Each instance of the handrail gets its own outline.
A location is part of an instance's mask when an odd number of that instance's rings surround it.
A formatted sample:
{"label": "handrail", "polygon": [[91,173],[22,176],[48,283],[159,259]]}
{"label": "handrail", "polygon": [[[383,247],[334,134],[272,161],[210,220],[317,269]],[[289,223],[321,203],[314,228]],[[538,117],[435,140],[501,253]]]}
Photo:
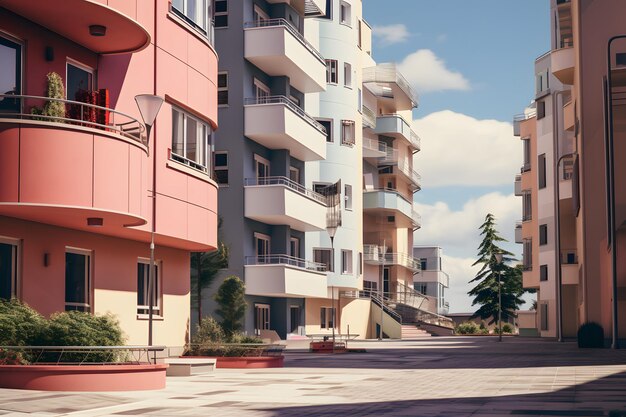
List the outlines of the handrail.
{"label": "handrail", "polygon": [[[412,124],[408,121],[402,115],[398,114],[386,114],[377,116],[377,127],[378,125],[378,119],[397,119],[401,121],[403,125],[403,127],[399,133],[406,137],[406,139],[410,142],[412,146],[418,150],[421,150],[421,139],[413,129]],[[405,128],[408,132],[408,136],[405,132]],[[395,132],[395,130],[392,131]]]}
{"label": "handrail", "polygon": [[267,255],[245,256],[245,266],[266,265],[284,265],[293,266],[302,269],[310,270],[318,272],[327,272],[326,264],[322,263],[319,263],[307,260],[284,254],[271,254]]}
{"label": "handrail", "polygon": [[[140,364],[144,355],[148,363],[150,363],[150,353],[153,353],[153,363],[156,363],[156,352],[161,352],[165,350],[166,346],[150,346],[140,345],[118,346],[38,346],[28,345],[26,346],[0,346],[0,350],[6,350],[24,352],[30,353],[29,358],[29,362],[34,363],[44,363],[48,365],[64,365],[73,364],[77,365],[110,364],[117,364],[121,365],[130,363],[135,364]],[[132,355],[132,360],[127,356],[120,356],[125,352]],[[90,358],[96,361],[87,362]],[[93,355],[97,355],[94,359]]]}
{"label": "handrail", "polygon": [[375,66],[366,68],[363,69],[363,83],[395,83],[410,99],[413,107],[417,107],[419,101],[417,93],[415,93],[410,84],[403,75],[399,72],[395,63],[382,63]]}
{"label": "handrail", "polygon": [[326,130],[323,126],[286,96],[278,95],[276,96],[268,96],[262,97],[246,98],[244,102],[245,105],[262,105],[283,104],[322,133],[326,135]]}
{"label": "handrail", "polygon": [[325,64],[325,59],[317,49],[292,25],[284,18],[277,18],[273,19],[264,19],[245,23],[244,28],[247,29],[253,29],[269,27],[284,27],[289,32],[310,52],[323,64]]}
{"label": "handrail", "polygon": [[388,148],[386,143],[375,139],[365,138],[363,138],[363,148],[379,152],[382,152],[386,154],[388,153]]}
{"label": "handrail", "polygon": [[376,124],[376,116],[375,112],[365,105],[362,106],[363,121],[363,125],[364,127],[375,128]]}
{"label": "handrail", "polygon": [[[114,132],[120,135],[145,145],[142,134],[145,132],[145,126],[139,120],[125,113],[109,108],[87,103],[76,101],[63,99],[29,95],[0,94],[0,104],[6,100],[11,101],[15,101],[15,107],[18,111],[6,111],[0,110],[0,119],[5,118],[14,118],[30,120],[38,120],[53,123],[60,123],[77,124],[88,127]],[[34,108],[36,104],[43,104],[46,102],[52,102],[63,103],[64,106],[69,106],[66,111],[70,111],[74,108],[79,109],[79,118],[51,116],[40,114],[24,113],[26,100],[38,100],[29,107]],[[85,120],[85,115],[93,116],[96,120],[98,114],[105,119],[105,123],[99,123],[94,120]],[[124,118],[129,120],[123,120],[119,123],[116,123],[116,116]],[[106,124],[106,121],[110,116],[111,122]]]}
{"label": "handrail", "polygon": [[209,168],[174,152],[170,149],[168,149],[168,158],[181,163],[188,166],[193,169],[201,172],[208,175]]}
{"label": "handrail", "polygon": [[399,197],[401,198],[412,206],[414,204],[405,197],[396,189],[392,189],[384,187],[379,187],[381,188],[365,189],[363,191],[364,193],[385,192],[387,192],[395,194]]}
{"label": "handrail", "polygon": [[325,206],[328,205],[327,197],[312,190],[306,188],[300,184],[284,176],[269,176],[271,177],[246,178],[244,181],[245,186],[267,186],[282,185],[287,187],[298,193],[310,198]]}

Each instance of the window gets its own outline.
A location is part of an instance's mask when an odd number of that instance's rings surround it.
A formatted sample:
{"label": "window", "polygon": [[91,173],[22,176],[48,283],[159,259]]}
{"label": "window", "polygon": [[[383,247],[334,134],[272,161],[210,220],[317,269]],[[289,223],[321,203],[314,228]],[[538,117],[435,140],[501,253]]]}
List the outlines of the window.
{"label": "window", "polygon": [[229,100],[228,85],[228,72],[219,72],[218,75],[218,83],[217,87],[218,101],[218,105],[228,105]]}
{"label": "window", "polygon": [[351,64],[349,63],[344,63],[344,86],[347,87],[351,88],[352,86],[352,71]]}
{"label": "window", "polygon": [[361,252],[359,252],[358,265],[358,275],[362,275],[363,273],[363,253]]}
{"label": "window", "polygon": [[538,187],[541,189],[546,187],[546,158],[545,154],[542,154],[538,156]]}
{"label": "window", "polygon": [[547,281],[548,279],[548,265],[541,265],[540,268],[540,281]]}
{"label": "window", "polygon": [[362,91],[359,87],[358,91],[357,100],[357,108],[359,112],[359,113],[363,113],[363,104],[362,95]]}
{"label": "window", "polygon": [[362,46],[362,21],[359,19],[357,22],[358,36],[357,41],[357,45],[360,49]]}
{"label": "window", "polygon": [[547,90],[548,90],[549,86],[549,81],[548,72],[549,71],[545,70],[535,75],[537,76],[536,77],[536,95],[538,95]]}
{"label": "window", "polygon": [[290,250],[289,255],[293,257],[299,258],[300,252],[300,239],[296,237],[290,237],[290,247],[289,245]]}
{"label": "window", "polygon": [[353,272],[353,266],[352,251],[350,250],[342,250],[342,264],[341,273],[344,274],[352,274]]}
{"label": "window", "polygon": [[90,303],[91,289],[91,252],[89,251],[67,248],[65,256],[65,311],[75,310],[78,311],[89,312],[91,307]]}
{"label": "window", "polygon": [[522,138],[523,150],[523,165],[521,171],[522,173],[525,172],[529,171],[531,168],[531,155],[530,138],[524,138],[523,140]]}
{"label": "window", "polygon": [[254,310],[255,330],[254,328],[255,335],[259,336],[261,331],[270,329],[270,305],[264,304],[254,304]]}
{"label": "window", "polygon": [[524,239],[523,242],[523,270],[528,271],[528,270],[532,270],[532,239]]}
{"label": "window", "polygon": [[340,23],[346,25],[351,26],[351,5],[345,1],[341,1],[340,6]]}
{"label": "window", "polygon": [[227,185],[229,180],[228,177],[229,173],[228,166],[228,152],[224,151],[216,151],[214,154],[214,169],[215,179],[218,184],[223,185]]}
{"label": "window", "polygon": [[0,299],[10,300],[12,298],[17,297],[18,279],[18,259],[19,241],[11,239],[0,238]]}
{"label": "window", "polygon": [[326,13],[324,16],[320,16],[321,19],[332,19],[332,12],[333,4],[333,0],[326,0]]}
{"label": "window", "polygon": [[228,0],[215,0],[214,26],[217,28],[228,27]]}
{"label": "window", "polygon": [[255,96],[257,100],[257,103],[263,103],[267,100],[264,100],[271,95],[270,91],[271,91],[269,87],[259,80],[255,78],[254,81],[254,86]]}
{"label": "window", "polygon": [[427,270],[427,258],[420,258],[420,269],[424,271]]}
{"label": "window", "polygon": [[341,145],[353,146],[355,143],[355,122],[350,120],[341,120]]}
{"label": "window", "polygon": [[[150,267],[149,260],[145,259],[139,259],[137,265],[137,314],[145,315],[149,315],[150,297]],[[154,269],[154,286],[152,293],[154,297],[152,307],[153,315],[162,315],[160,307],[162,295],[161,290],[161,281],[159,264],[155,262]]]}
{"label": "window", "polygon": [[415,290],[420,293],[426,295],[428,291],[428,285],[425,283],[417,283],[416,286]]}
{"label": "window", "polygon": [[172,0],[171,3],[172,7],[172,11],[194,27],[195,28],[199,29],[206,34],[209,33],[212,14],[211,7],[211,0]]}
{"label": "window", "polygon": [[[0,94],[21,94],[22,67],[21,62],[22,48],[20,44],[10,41],[6,38],[0,37]],[[0,112],[6,111],[15,112],[19,112],[21,107],[18,99],[0,98]]]}
{"label": "window", "polygon": [[544,224],[539,226],[539,244],[542,245],[546,245],[548,242],[548,228],[546,224]]}
{"label": "window", "polygon": [[540,329],[543,331],[548,330],[548,303],[541,303],[540,306],[540,320],[541,324]]}
{"label": "window", "polygon": [[269,15],[257,5],[255,3],[254,8],[253,16],[254,22],[259,23],[269,20]]}
{"label": "window", "polygon": [[294,182],[299,184],[300,182],[300,170],[297,168],[290,166],[289,169],[289,179]]}
{"label": "window", "polygon": [[256,262],[257,264],[270,263],[269,257],[271,250],[271,243],[270,236],[254,232],[254,242],[256,257],[257,255]]}
{"label": "window", "polygon": [[329,142],[333,142],[334,140],[333,135],[333,131],[332,127],[333,124],[331,119],[318,119],[317,121],[323,126],[326,132],[326,141]]}
{"label": "window", "polygon": [[270,162],[266,159],[256,154],[254,155],[255,167],[256,177],[258,185],[265,185],[265,181],[263,179],[270,176]]}
{"label": "window", "polygon": [[335,327],[335,318],[336,312],[334,307],[321,307],[320,312],[320,326],[322,329],[327,328],[331,329]]}
{"label": "window", "polygon": [[337,73],[338,62],[337,60],[327,59],[326,60],[326,79],[327,83],[336,84],[338,83],[338,71]]}
{"label": "window", "polygon": [[179,109],[173,108],[173,125],[172,144],[171,159],[206,173],[210,172],[211,136],[212,132],[210,125]]}
{"label": "window", "polygon": [[344,187],[345,210],[352,210],[352,186],[347,184]]}
{"label": "window", "polygon": [[532,219],[532,199],[530,191],[524,191],[522,196],[523,198],[523,213],[522,220],[524,221],[528,221]]}
{"label": "window", "polygon": [[537,116],[537,120],[541,119],[545,117],[545,101],[541,100],[536,102],[536,107],[537,111],[536,112]]}
{"label": "window", "polygon": [[314,262],[326,265],[325,266],[327,271],[332,272],[334,271],[333,253],[332,249],[323,248],[313,249]]}
{"label": "window", "polygon": [[85,66],[68,62],[66,70],[67,71],[66,80],[66,98],[69,100],[73,100],[80,101],[77,95],[81,90],[94,90],[93,81],[93,70]]}

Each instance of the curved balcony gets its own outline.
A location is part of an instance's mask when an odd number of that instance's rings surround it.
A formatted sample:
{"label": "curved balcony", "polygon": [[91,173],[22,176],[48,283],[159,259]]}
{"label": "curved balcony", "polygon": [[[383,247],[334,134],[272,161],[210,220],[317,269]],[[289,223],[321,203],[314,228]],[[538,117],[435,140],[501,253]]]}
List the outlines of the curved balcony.
{"label": "curved balcony", "polygon": [[[126,226],[144,225],[147,221],[141,214],[141,201],[146,191],[141,185],[141,168],[147,153],[143,140],[144,126],[134,118],[112,109],[73,101],[32,96],[10,96],[2,95],[0,103],[0,215],[76,229],[93,231],[96,225],[99,233],[114,235],[127,234]],[[65,117],[32,114],[23,110],[48,101],[62,103],[68,112]]]}
{"label": "curved balcony", "polygon": [[419,137],[412,128],[410,123],[401,116],[399,115],[386,115],[377,117],[376,126],[374,130],[375,134],[380,134],[396,138],[405,140],[414,150],[419,151],[421,148],[420,139]]}
{"label": "curved balcony", "polygon": [[245,23],[244,36],[245,50],[244,55],[246,59],[270,76],[287,76],[290,80],[290,84],[303,93],[308,93],[324,91],[326,87],[326,67],[325,60],[316,48],[308,42],[300,32],[286,20],[281,18]]}
{"label": "curved balcony", "polygon": [[273,4],[284,3],[289,4],[302,15],[303,13],[305,17],[318,17],[326,15],[326,0],[267,0],[268,3]]}
{"label": "curved balcony", "polygon": [[564,84],[573,86],[574,80],[575,55],[573,46],[569,46],[551,51],[551,70],[554,76],[560,80]]}
{"label": "curved balcony", "polygon": [[388,148],[386,143],[375,139],[365,138],[364,136],[362,145],[363,149],[363,158],[378,158],[376,159],[384,158],[388,152]]}
{"label": "curved balcony", "polygon": [[392,218],[395,223],[396,227],[404,227],[421,228],[421,217],[413,208],[413,204],[395,190],[387,189],[375,189],[373,190],[365,190],[363,196],[363,206],[364,212],[381,216],[388,219]]}
{"label": "curved balcony", "polygon": [[363,244],[364,263],[371,265],[400,266],[409,269],[415,273],[421,271],[421,265],[419,260],[405,253],[397,252],[392,252],[382,253],[383,247],[375,244]]}
{"label": "curved balcony", "polygon": [[398,70],[396,64],[392,63],[383,63],[376,66],[363,69],[363,83],[373,94],[382,99],[390,99],[396,101],[399,108],[406,109],[414,108],[418,106],[418,97],[416,93],[405,78]]}
{"label": "curved balcony", "polygon": [[270,149],[288,149],[293,156],[302,161],[312,161],[326,159],[326,135],[324,127],[288,98],[284,96],[271,96],[267,97],[245,99],[244,118],[244,135]]}
{"label": "curved balcony", "polygon": [[[52,31],[94,52],[102,54],[125,53],[137,52],[145,48],[150,44],[151,38],[147,30],[138,22],[115,9],[99,2],[88,0],[49,0],[43,1],[3,0],[0,5],[4,8]],[[96,34],[90,34],[95,26],[99,26]]]}
{"label": "curved balcony", "polygon": [[267,224],[280,225],[288,225],[292,228],[301,231],[323,231],[326,227],[327,204],[325,197],[285,177],[265,177],[263,178],[246,178],[244,187],[245,199],[245,217]]}
{"label": "curved balcony", "polygon": [[246,294],[264,296],[305,298],[303,297],[326,298],[328,294],[327,289],[326,265],[282,254],[268,255],[246,257],[245,274]]}

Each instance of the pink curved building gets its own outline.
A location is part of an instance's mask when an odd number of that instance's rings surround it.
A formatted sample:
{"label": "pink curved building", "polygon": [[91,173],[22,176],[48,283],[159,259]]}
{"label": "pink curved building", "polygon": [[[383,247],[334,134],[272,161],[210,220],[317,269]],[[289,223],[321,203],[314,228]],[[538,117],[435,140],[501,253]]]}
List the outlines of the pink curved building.
{"label": "pink curved building", "polygon": [[[186,340],[189,324],[190,252],[211,250],[216,247],[217,185],[212,179],[212,132],[217,126],[217,56],[213,48],[212,0],[139,1],[135,0],[72,0],[37,2],[0,0],[0,298],[18,297],[46,315],[59,311],[78,310],[100,313],[111,312],[117,315],[131,345],[147,343],[147,285],[150,233],[155,222],[157,276],[154,330],[154,343],[180,347]],[[157,94],[165,99],[147,143],[145,128],[134,99],[137,94]],[[66,95],[55,106],[65,108],[65,116],[46,111],[47,73],[60,74]],[[155,173],[156,207],[152,210],[153,169]]]}

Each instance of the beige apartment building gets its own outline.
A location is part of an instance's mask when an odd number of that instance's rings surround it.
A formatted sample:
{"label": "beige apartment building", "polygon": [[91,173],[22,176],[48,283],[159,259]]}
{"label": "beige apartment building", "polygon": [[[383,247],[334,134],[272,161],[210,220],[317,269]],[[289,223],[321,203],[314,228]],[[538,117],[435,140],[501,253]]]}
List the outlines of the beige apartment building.
{"label": "beige apartment building", "polygon": [[626,247],[626,194],[623,190],[626,166],[620,158],[626,150],[626,109],[624,100],[626,91],[626,29],[622,18],[626,12],[626,3],[616,0],[593,1],[587,0],[551,0],[551,50],[535,61],[536,86],[534,107],[515,119],[515,132],[524,142],[524,163],[521,176],[516,179],[516,194],[523,196],[524,220],[521,226],[521,240],[524,245],[524,287],[537,289],[538,313],[537,328],[542,337],[575,338],[578,327],[585,322],[598,322],[603,326],[605,338],[614,343],[626,334],[626,265],[622,261]]}

